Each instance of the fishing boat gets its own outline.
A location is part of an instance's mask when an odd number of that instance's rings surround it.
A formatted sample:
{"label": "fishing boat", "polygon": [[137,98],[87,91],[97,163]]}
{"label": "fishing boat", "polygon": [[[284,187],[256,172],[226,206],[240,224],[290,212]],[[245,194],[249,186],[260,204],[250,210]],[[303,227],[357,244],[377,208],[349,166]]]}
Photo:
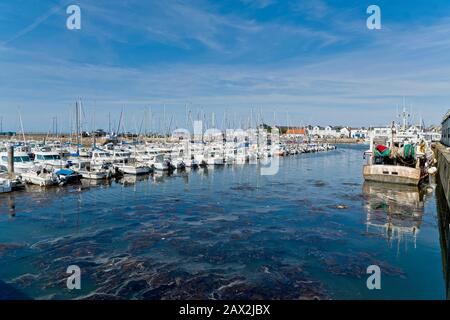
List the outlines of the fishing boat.
{"label": "fishing boat", "polygon": [[415,143],[407,139],[398,138],[396,135],[396,128],[393,123],[389,135],[379,136],[378,137],[371,133],[370,149],[364,155],[367,160],[367,164],[363,166],[363,176],[366,181],[371,181],[387,183],[411,185],[418,185],[431,173],[435,172],[433,165],[433,154],[429,148],[426,141],[422,141],[419,143]]}

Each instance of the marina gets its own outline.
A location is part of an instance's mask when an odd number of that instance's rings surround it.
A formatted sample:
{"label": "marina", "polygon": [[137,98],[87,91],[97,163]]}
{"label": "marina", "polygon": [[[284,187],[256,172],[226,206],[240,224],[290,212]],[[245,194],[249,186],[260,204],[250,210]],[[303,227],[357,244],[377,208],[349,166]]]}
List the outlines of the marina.
{"label": "marina", "polygon": [[[97,298],[116,299],[232,299],[446,299],[437,217],[447,213],[438,211],[433,189],[437,186],[432,181],[431,188],[400,189],[393,194],[392,187],[365,183],[361,174],[365,145],[339,145],[336,150],[324,153],[299,154],[280,159],[280,172],[274,176],[260,176],[258,165],[207,166],[199,169],[168,172],[155,171],[152,175],[130,176],[103,181],[82,179],[82,183],[44,189],[29,184],[24,191],[1,195],[0,235],[1,251],[0,279],[31,299]],[[82,267],[87,278],[81,291],[71,292],[62,287],[64,271],[68,264],[75,264]],[[381,265],[385,273],[382,290],[378,292],[366,290],[365,270],[371,264]]]}
{"label": "marina", "polygon": [[[442,161],[440,134],[410,123],[406,115],[401,123],[392,122],[390,126],[361,129],[308,126],[296,129],[266,124],[234,130],[194,130],[203,124],[193,121],[194,135],[187,130],[176,129],[170,134],[144,134],[138,129],[135,134],[83,132],[78,121],[72,133],[29,138],[24,132],[4,140],[1,146],[0,179],[0,285],[6,288],[0,300],[24,296],[28,299],[177,299],[247,300],[270,299],[447,299],[448,273],[441,268],[449,262],[441,239],[445,226],[440,225],[448,217],[447,189],[439,182],[447,176],[437,173]],[[74,292],[64,288],[64,268],[70,265],[83,269],[83,288]],[[383,270],[383,291],[367,290],[367,267],[374,265]],[[339,142],[337,135],[346,143],[331,144],[330,139]],[[77,102],[76,115],[81,110]]]}
{"label": "marina", "polygon": [[[347,318],[352,305],[328,300],[371,300],[371,313],[387,310],[373,300],[450,300],[450,111],[449,42],[443,40],[450,29],[450,1],[438,0],[424,2],[388,1],[372,4],[354,0],[277,1],[273,0],[197,1],[82,0],[75,3],[43,0],[39,1],[2,1],[0,7],[0,304],[19,299],[13,311],[30,310],[26,303],[54,310],[36,301],[82,300],[67,302],[73,316],[85,316],[83,305],[99,305],[103,316],[106,310],[128,316],[140,306],[145,314],[162,314],[171,319],[281,318],[281,312],[300,315],[310,306],[316,316],[326,310],[336,317],[339,306]],[[403,316],[417,309],[414,301],[411,308],[394,308]],[[322,300],[310,304],[303,300]]]}
{"label": "marina", "polygon": [[[192,168],[265,162],[274,158],[306,153],[324,152],[334,150],[335,146],[329,143],[315,142],[309,137],[291,137],[285,134],[280,136],[280,131],[276,126],[268,127],[261,125],[255,128],[229,130],[208,129],[204,133],[191,135],[188,130],[176,129],[171,136],[167,135],[157,138],[140,132],[133,134],[131,141],[126,134],[111,132],[98,141],[97,131],[82,132],[79,117],[81,110],[77,101],[75,112],[77,119],[75,130],[69,134],[70,138],[63,142],[56,137],[44,136],[41,141],[26,139],[25,133],[0,143],[0,176],[13,178],[26,183],[42,186],[63,185],[84,179],[103,180],[125,175],[145,175],[158,171],[169,172]],[[191,127],[203,126],[202,121],[194,121]],[[85,135],[91,138],[87,141],[82,141]],[[122,120],[123,114],[121,113],[119,124]]]}

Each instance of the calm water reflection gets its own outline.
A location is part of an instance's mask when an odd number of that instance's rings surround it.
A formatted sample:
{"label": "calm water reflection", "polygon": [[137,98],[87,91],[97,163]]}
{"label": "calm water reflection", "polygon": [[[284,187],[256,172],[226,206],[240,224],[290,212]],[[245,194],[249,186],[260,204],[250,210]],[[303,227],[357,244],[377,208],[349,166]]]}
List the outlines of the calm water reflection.
{"label": "calm water reflection", "polygon": [[[279,173],[275,176],[260,176],[258,165],[245,165],[149,176],[125,178],[107,183],[84,182],[80,185],[51,189],[31,188],[24,192],[0,196],[0,294],[3,298],[24,295],[37,299],[94,298],[178,299],[183,298],[244,299],[345,299],[446,298],[446,286],[442,265],[437,209],[433,188],[420,190],[362,183],[363,146],[344,146],[329,153],[299,155],[281,160]],[[68,291],[65,287],[67,266],[74,264],[82,268],[82,291]],[[367,266],[377,264],[382,269],[382,290],[372,292],[366,288]]]}
{"label": "calm water reflection", "polygon": [[366,203],[365,207],[367,214],[367,230],[374,230],[383,234],[390,244],[396,243],[398,246],[404,242],[412,242],[416,247],[416,241],[419,234],[425,209],[425,205],[426,197],[432,195],[426,194],[427,190],[425,186],[421,188],[413,186],[384,184],[373,182],[365,182],[363,188],[363,193]]}

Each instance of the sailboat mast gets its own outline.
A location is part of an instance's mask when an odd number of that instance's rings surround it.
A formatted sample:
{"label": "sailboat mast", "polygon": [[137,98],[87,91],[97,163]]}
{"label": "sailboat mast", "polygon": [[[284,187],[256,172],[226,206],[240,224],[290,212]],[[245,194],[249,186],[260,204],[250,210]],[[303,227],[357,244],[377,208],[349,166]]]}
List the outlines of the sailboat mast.
{"label": "sailboat mast", "polygon": [[120,128],[123,116],[124,108],[122,108],[119,120],[119,123],[117,129],[117,133],[116,133],[118,137],[120,130]]}
{"label": "sailboat mast", "polygon": [[76,120],[76,140],[77,150],[77,154],[79,154],[80,136],[79,138],[80,132],[79,133],[80,129],[79,121],[80,123],[79,115],[80,117],[79,109],[79,105],[77,100],[76,103],[76,111],[75,109],[76,116],[75,114]]}
{"label": "sailboat mast", "polygon": [[26,140],[24,130],[22,118],[20,110],[20,107],[18,107],[19,118],[21,127],[22,134],[23,136],[23,140],[26,145]]}

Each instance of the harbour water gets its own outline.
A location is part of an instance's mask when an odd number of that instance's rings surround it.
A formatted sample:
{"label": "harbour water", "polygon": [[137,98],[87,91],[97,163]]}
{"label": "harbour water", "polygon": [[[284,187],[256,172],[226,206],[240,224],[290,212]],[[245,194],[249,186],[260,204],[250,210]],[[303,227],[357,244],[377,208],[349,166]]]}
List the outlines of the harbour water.
{"label": "harbour water", "polygon": [[[226,166],[175,173],[171,176],[158,174],[138,178],[132,177],[97,185],[91,183],[51,188],[27,187],[27,191],[0,196],[0,298],[25,296],[34,299],[118,298],[129,299],[357,299],[446,299],[446,293],[438,221],[438,206],[433,186],[423,189],[400,189],[390,186],[364,184],[362,176],[363,152],[368,146],[339,146],[337,150],[314,154],[302,154],[281,159],[279,173],[273,176],[262,176],[256,164]],[[68,290],[66,286],[66,268],[75,264],[81,268],[81,290]],[[381,290],[368,290],[366,283],[370,264],[381,267]]]}

